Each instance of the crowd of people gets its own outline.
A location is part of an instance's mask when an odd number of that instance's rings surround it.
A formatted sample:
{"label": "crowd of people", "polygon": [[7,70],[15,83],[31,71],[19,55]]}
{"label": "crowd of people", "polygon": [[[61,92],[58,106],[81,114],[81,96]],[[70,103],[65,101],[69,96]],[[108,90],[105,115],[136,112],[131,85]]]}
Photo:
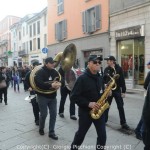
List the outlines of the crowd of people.
{"label": "crowd of people", "polygon": [[[65,102],[68,94],[70,101],[70,119],[77,120],[77,118],[75,115],[75,105],[77,105],[79,109],[78,112],[78,129],[75,134],[74,138],[71,144],[71,150],[76,150],[80,147],[83,142],[87,132],[92,124],[93,123],[97,132],[96,149],[100,149],[103,150],[106,144],[107,137],[106,132],[106,124],[108,120],[108,116],[109,108],[104,112],[101,117],[97,119],[93,119],[90,114],[91,110],[93,109],[97,111],[100,109],[100,105],[97,102],[103,94],[105,90],[108,86],[112,78],[115,74],[119,74],[119,78],[115,80],[116,84],[116,89],[111,91],[107,100],[110,106],[113,98],[115,99],[119,113],[120,121],[121,128],[125,130],[131,130],[126,120],[124,108],[124,103],[123,98],[125,97],[126,89],[125,81],[122,68],[117,64],[114,56],[109,56],[104,59],[107,63],[108,66],[104,69],[104,73],[101,69],[102,68],[101,63],[103,60],[100,56],[94,55],[89,55],[87,67],[82,75],[77,78],[74,84],[73,89],[69,90],[66,86],[64,72],[61,67],[58,72],[54,69],[55,63],[52,57],[46,58],[44,64],[36,73],[34,80],[39,89],[48,90],[52,90],[53,92],[48,93],[37,90],[32,88],[29,78],[30,78],[31,70],[35,67],[39,65],[38,61],[33,63],[33,68],[23,67],[25,68],[16,68],[18,67],[11,68],[1,67],[0,72],[0,102],[2,102],[4,93],[4,101],[6,106],[8,104],[7,99],[7,90],[9,86],[14,87],[14,92],[19,91],[19,83],[23,82],[25,91],[29,91],[32,97],[31,102],[36,125],[39,125],[39,134],[44,136],[45,121],[49,111],[50,118],[49,121],[49,137],[55,140],[58,140],[58,137],[55,132],[55,127],[57,112],[57,90],[60,89],[61,96],[59,110],[58,114],[62,118],[64,118],[64,112]],[[145,98],[145,103],[143,108],[143,112],[139,124],[135,130],[136,136],[138,139],[142,139],[145,145],[144,150],[150,150],[150,144],[149,146],[150,136],[150,86],[149,82],[150,78],[150,73],[148,73],[145,82],[144,87],[147,91]],[[58,77],[62,74],[60,80],[54,80]],[[2,81],[6,82],[5,86]],[[150,66],[150,62],[146,65]]]}

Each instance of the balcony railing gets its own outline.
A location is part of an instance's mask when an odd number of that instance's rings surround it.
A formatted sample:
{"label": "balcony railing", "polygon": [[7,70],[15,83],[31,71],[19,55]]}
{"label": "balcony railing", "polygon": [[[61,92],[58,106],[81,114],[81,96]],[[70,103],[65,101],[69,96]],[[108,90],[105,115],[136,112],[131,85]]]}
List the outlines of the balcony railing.
{"label": "balcony railing", "polygon": [[0,45],[7,45],[8,44],[8,40],[0,40]]}
{"label": "balcony railing", "polygon": [[25,51],[27,50],[20,50],[22,51],[18,51],[19,58],[21,56],[25,56],[29,54]]}

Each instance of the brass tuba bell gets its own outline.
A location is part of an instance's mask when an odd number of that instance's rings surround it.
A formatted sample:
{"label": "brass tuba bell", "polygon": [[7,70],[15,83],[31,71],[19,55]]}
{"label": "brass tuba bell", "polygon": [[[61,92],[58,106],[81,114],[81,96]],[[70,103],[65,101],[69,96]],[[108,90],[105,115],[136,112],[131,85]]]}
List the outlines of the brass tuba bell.
{"label": "brass tuba bell", "polygon": [[[65,71],[70,70],[73,65],[76,59],[76,46],[74,44],[70,44],[65,48],[64,52],[61,52],[56,55],[54,59],[55,63],[56,62],[54,67],[56,68],[57,67],[59,63],[61,63],[62,69]],[[46,94],[50,94],[56,92],[56,90],[55,89],[51,89],[45,90],[46,89],[41,89],[38,87],[37,86],[35,82],[35,77],[37,72],[41,69],[42,65],[35,67],[31,72],[30,76],[29,80],[30,78],[30,83],[32,88],[36,91],[40,93]],[[61,76],[58,71],[56,72],[58,73],[54,80],[55,81],[56,78],[60,83],[61,79]],[[46,81],[48,82],[50,82],[48,83],[53,82],[53,81]]]}
{"label": "brass tuba bell", "polygon": [[64,52],[61,52],[56,55],[54,59],[55,63],[56,61],[55,67],[57,67],[60,62],[61,64],[61,66],[64,71],[67,71],[71,69],[75,62],[77,53],[76,46],[72,43],[70,44],[65,48]]}

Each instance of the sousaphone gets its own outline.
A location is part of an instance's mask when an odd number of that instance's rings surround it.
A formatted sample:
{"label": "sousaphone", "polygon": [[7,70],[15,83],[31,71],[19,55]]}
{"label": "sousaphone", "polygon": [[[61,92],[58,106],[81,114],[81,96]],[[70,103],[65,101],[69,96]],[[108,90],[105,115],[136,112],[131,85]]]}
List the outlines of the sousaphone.
{"label": "sousaphone", "polygon": [[[57,67],[60,62],[61,64],[61,66],[64,71],[70,70],[72,67],[76,59],[76,48],[74,44],[70,44],[65,48],[64,52],[61,52],[56,55],[54,59],[55,63],[55,68]],[[36,91],[40,93],[46,94],[50,94],[56,92],[56,89],[52,89],[44,90],[46,89],[41,89],[36,85],[35,78],[36,74],[42,67],[42,65],[36,67],[31,71],[30,78],[30,83],[32,88]],[[51,83],[50,84],[56,80],[59,82],[61,81],[61,76],[57,70],[57,74],[54,80],[52,81],[47,81],[47,83]]]}

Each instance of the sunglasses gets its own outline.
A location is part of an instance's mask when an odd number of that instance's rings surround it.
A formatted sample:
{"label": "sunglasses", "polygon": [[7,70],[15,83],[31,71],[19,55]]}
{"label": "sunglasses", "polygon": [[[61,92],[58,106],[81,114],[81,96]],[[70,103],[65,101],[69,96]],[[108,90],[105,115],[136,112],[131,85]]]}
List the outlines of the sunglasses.
{"label": "sunglasses", "polygon": [[93,64],[101,64],[101,61],[93,61]]}

